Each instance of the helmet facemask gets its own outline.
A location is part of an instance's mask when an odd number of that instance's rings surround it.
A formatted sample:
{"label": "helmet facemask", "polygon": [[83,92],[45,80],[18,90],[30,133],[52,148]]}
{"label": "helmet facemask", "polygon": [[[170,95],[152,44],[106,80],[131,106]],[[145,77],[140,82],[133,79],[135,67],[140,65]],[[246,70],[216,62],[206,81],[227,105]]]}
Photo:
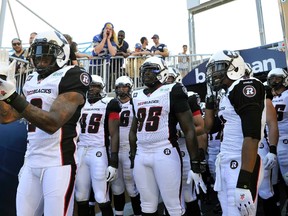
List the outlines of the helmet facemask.
{"label": "helmet facemask", "polygon": [[227,75],[227,71],[234,70],[234,66],[228,61],[217,61],[207,65],[207,76],[206,81],[213,91],[218,91],[221,89],[226,88],[226,86],[223,82],[226,77],[228,78]]}
{"label": "helmet facemask", "polygon": [[[161,72],[165,70],[166,68],[161,69],[160,65],[152,63],[144,63],[140,68],[140,70],[141,80],[144,85],[148,87],[154,87],[157,83],[161,83],[159,80],[163,79],[162,78]],[[166,77],[165,81],[167,79]]]}
{"label": "helmet facemask", "polygon": [[268,86],[275,90],[277,90],[281,88],[281,87],[285,87],[283,83],[284,82],[284,78],[281,76],[274,75],[270,76],[267,80],[267,82]]}
{"label": "helmet facemask", "polygon": [[87,93],[87,98],[89,102],[90,103],[94,103],[100,100],[104,97],[105,97],[105,92],[103,90],[102,84],[100,83],[92,83],[89,85],[89,89]]}
{"label": "helmet facemask", "polygon": [[116,96],[123,99],[127,97],[131,98],[131,94],[133,90],[133,82],[131,78],[127,76],[121,76],[117,78],[115,82],[115,90]]}
{"label": "helmet facemask", "polygon": [[[131,86],[127,84],[121,83],[117,85],[115,91],[117,97],[122,98],[128,97],[131,98]],[[128,87],[127,89],[129,90],[127,91],[122,87]]]}

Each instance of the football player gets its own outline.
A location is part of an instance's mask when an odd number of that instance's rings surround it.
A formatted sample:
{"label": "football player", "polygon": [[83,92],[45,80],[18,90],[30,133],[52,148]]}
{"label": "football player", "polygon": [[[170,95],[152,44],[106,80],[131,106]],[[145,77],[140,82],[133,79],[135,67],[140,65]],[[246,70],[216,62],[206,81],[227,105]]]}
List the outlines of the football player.
{"label": "football player", "polygon": [[115,211],[115,216],[123,216],[125,203],[125,188],[130,198],[133,210],[135,216],[141,215],[140,196],[135,184],[132,171],[133,166],[129,158],[130,145],[129,147],[129,133],[132,121],[133,115],[131,99],[131,94],[133,90],[133,81],[127,76],[122,76],[117,78],[115,82],[115,91],[117,99],[121,102],[122,108],[120,115],[120,134],[119,157],[119,166],[117,172],[117,178],[112,183],[112,189],[114,201]]}
{"label": "football player", "polygon": [[[287,71],[281,68],[273,68],[268,74],[267,79],[267,83],[270,88],[272,88],[272,92],[274,96],[272,102],[276,110],[277,114],[278,125],[279,131],[279,138],[277,146],[277,157],[280,170],[284,181],[286,185],[286,195],[288,198],[288,162],[287,152],[288,148],[287,144],[288,142],[288,131],[287,127],[288,123],[288,110],[287,106],[288,102],[288,93],[287,89],[288,85],[288,75]],[[288,210],[288,206],[286,209],[286,215]]]}
{"label": "football player", "polygon": [[[82,110],[80,122],[81,128],[81,132],[79,136],[78,149],[78,156],[80,160],[79,167],[77,172],[75,190],[75,196],[78,206],[78,216],[84,216],[88,215],[89,209],[89,199],[91,187],[91,183],[94,193],[95,199],[98,204],[103,216],[113,216],[113,212],[109,196],[109,183],[115,179],[118,166],[119,136],[119,114],[121,110],[120,104],[118,100],[111,97],[105,97],[104,87],[105,87],[102,77],[96,75],[92,75],[92,79],[87,96],[87,100]],[[109,154],[108,149],[111,153]]]}
{"label": "football player", "polygon": [[139,90],[133,91],[132,95],[133,109],[134,115],[129,135],[130,147],[130,157],[135,159],[133,173],[136,185],[140,193],[142,211],[142,215],[157,215],[157,209],[159,193],[160,192],[164,203],[170,215],[180,216],[184,214],[186,210],[182,207],[181,192],[181,184],[182,178],[181,167],[182,165],[180,152],[177,140],[177,133],[176,126],[179,121],[181,128],[185,135],[186,144],[189,152],[191,168],[188,174],[188,183],[193,179],[198,190],[204,185],[200,172],[200,162],[198,154],[198,144],[191,111],[187,101],[187,92],[185,87],[179,83],[164,85],[168,75],[168,67],[163,59],[156,57],[151,57],[146,59],[140,68],[141,79],[146,88]]}
{"label": "football player", "polygon": [[[16,93],[15,81],[13,71],[8,69],[6,74],[6,79],[0,79],[0,96],[1,104],[5,102],[14,108],[13,113],[14,118],[8,121],[11,122],[23,117],[29,121],[28,130],[28,143],[25,158],[25,162],[20,175],[16,201],[17,209],[17,215],[27,216],[36,215],[72,215],[74,203],[74,187],[76,172],[76,165],[77,161],[76,152],[76,140],[78,135],[77,124],[83,106],[85,102],[86,93],[91,80],[90,75],[80,68],[76,66],[66,66],[69,58],[69,45],[63,35],[56,31],[38,33],[31,46],[31,59],[36,70],[31,74],[27,78],[23,88],[25,98]],[[1,123],[8,123],[7,119],[1,117]]]}
{"label": "football player", "polygon": [[[265,117],[265,91],[264,86],[258,79],[251,77],[245,77],[245,63],[242,57],[234,51],[222,50],[212,55],[207,64],[207,82],[214,92],[224,89],[226,92],[220,99],[218,115],[224,125],[223,132],[223,138],[221,141],[220,152],[217,157],[216,162],[216,181],[214,187],[215,191],[218,191],[218,198],[220,202],[224,216],[229,215],[256,215],[257,203],[257,191],[261,182],[261,161],[260,157],[257,153],[259,143],[263,136]],[[204,126],[209,129],[213,126],[216,98],[210,91],[207,91],[205,117],[210,120],[210,125]],[[209,124],[209,121],[204,122]]]}

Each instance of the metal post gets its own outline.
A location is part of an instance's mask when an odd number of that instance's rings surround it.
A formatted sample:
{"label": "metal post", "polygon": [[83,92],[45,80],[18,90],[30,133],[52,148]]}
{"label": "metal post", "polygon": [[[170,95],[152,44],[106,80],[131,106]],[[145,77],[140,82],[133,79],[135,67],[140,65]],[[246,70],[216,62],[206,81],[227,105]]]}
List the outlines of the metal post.
{"label": "metal post", "polygon": [[260,37],[260,41],[262,46],[266,44],[266,38],[265,34],[264,21],[263,17],[262,8],[261,0],[256,0],[256,5],[258,21],[259,33]]}
{"label": "metal post", "polygon": [[286,64],[288,67],[288,0],[278,0],[280,16],[281,20],[283,36],[285,46]]}
{"label": "metal post", "polygon": [[2,0],[1,8],[0,19],[0,47],[2,47],[2,42],[4,31],[4,25],[6,10],[7,0]]}

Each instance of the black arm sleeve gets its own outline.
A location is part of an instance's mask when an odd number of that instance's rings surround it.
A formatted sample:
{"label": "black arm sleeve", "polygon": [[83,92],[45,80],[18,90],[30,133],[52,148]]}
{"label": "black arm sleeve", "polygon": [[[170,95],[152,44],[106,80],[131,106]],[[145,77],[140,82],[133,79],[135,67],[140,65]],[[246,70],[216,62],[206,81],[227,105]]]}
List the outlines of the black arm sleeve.
{"label": "black arm sleeve", "polygon": [[171,101],[171,105],[176,113],[179,113],[184,112],[190,109],[189,105],[188,104],[188,97],[186,88],[181,84],[180,83],[176,83],[172,88],[171,93],[170,91]]}
{"label": "black arm sleeve", "polygon": [[188,98],[188,103],[190,108],[192,112],[193,113],[197,111],[201,111],[200,104],[200,99],[199,95],[195,93],[196,94],[194,94]]}
{"label": "black arm sleeve", "polygon": [[120,103],[117,99],[113,99],[110,101],[109,102],[107,106],[107,110],[109,113],[113,112],[120,113],[121,111],[121,107]]}
{"label": "black arm sleeve", "polygon": [[265,103],[265,91],[264,86],[259,80],[253,79],[248,81],[246,80],[240,81],[233,89],[229,94],[229,98],[231,103],[234,107],[236,112],[241,119],[242,129],[244,137],[250,137],[261,140],[261,135],[262,115]]}
{"label": "black arm sleeve", "polygon": [[88,91],[90,82],[92,80],[90,75],[83,69],[77,66],[75,66],[66,72],[65,76],[62,79],[59,85],[59,94],[61,94],[67,92],[77,92],[83,95],[84,99],[86,96],[86,92]]}
{"label": "black arm sleeve", "polygon": [[266,96],[266,98],[272,100],[273,98],[272,90],[269,86],[265,86]]}

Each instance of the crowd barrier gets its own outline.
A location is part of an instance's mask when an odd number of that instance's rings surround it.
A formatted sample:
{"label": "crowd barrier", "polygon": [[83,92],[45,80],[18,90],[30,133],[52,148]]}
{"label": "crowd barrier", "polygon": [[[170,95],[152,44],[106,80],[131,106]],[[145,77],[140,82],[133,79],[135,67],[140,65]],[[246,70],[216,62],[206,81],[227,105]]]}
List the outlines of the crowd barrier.
{"label": "crowd barrier", "polygon": [[[118,57],[104,58],[95,57],[90,60],[86,58],[77,59],[79,65],[92,75],[100,75],[103,79],[106,85],[105,89],[107,93],[113,93],[115,86],[115,82],[118,77],[125,75],[129,76],[134,82],[134,89],[142,88],[143,85],[140,79],[139,68],[143,63],[149,56],[144,57],[134,56],[130,56],[126,58],[120,57],[116,56]],[[194,55],[193,54],[185,56],[187,62],[179,62],[179,59],[184,57],[180,55],[170,56],[165,59],[167,65],[179,69],[179,71],[186,70],[187,73],[210,56],[211,55]],[[11,57],[9,58],[12,60],[16,59],[17,63],[15,78],[16,77],[17,92],[18,90],[20,92],[27,76],[27,74],[31,73],[33,69],[30,63],[27,60]]]}

